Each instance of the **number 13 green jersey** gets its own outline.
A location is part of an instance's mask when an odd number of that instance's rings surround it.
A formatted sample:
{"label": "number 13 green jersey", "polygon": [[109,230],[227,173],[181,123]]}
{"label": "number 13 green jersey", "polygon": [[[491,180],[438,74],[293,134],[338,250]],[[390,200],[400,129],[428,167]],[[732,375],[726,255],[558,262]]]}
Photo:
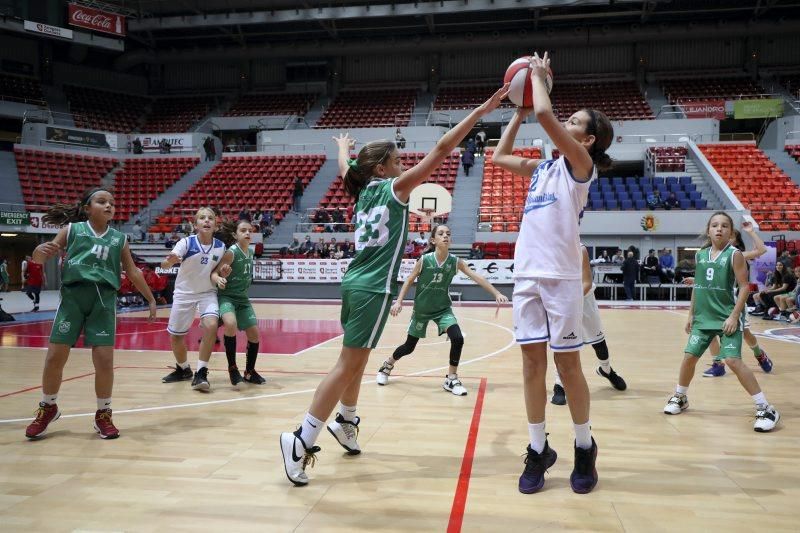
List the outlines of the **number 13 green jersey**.
{"label": "number 13 green jersey", "polygon": [[448,255],[440,266],[434,252],[422,255],[422,268],[416,283],[416,289],[413,312],[420,315],[435,315],[451,307],[452,303],[449,293],[449,288],[453,278],[457,274],[458,258],[453,255]]}
{"label": "number 13 green jersey", "polygon": [[402,258],[408,227],[408,204],[400,201],[392,190],[395,179],[376,180],[370,182],[361,193],[354,212],[356,256],[350,264],[341,285],[342,290],[361,290],[371,292],[397,294],[397,278]]}

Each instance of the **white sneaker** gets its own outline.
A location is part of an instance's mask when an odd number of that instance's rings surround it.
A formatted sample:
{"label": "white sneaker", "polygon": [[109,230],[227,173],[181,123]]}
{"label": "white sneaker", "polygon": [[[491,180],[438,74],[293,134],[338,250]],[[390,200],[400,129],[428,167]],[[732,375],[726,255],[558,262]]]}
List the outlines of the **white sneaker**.
{"label": "white sneaker", "polygon": [[361,449],[357,442],[357,437],[359,432],[358,425],[360,422],[360,417],[355,417],[355,421],[351,422],[345,421],[340,413],[336,415],[334,422],[327,425],[328,430],[342,447],[346,450],[348,455],[357,455],[361,453]]}
{"label": "white sneaker", "polygon": [[446,378],[443,384],[443,389],[450,392],[455,395],[460,396],[467,395],[467,390],[463,385],[458,378],[456,374],[449,374]]}
{"label": "white sneaker", "polygon": [[388,384],[390,374],[393,369],[393,365],[389,365],[385,361],[380,368],[376,376],[376,383],[383,386]]}
{"label": "white sneaker", "polygon": [[685,394],[681,394],[675,393],[669,400],[664,408],[664,413],[673,415],[680,414],[683,410],[687,409],[689,405],[688,398]]}
{"label": "white sneaker", "polygon": [[756,417],[754,425],[754,430],[758,432],[768,432],[774,429],[780,419],[780,413],[771,405],[764,408],[758,407],[756,413]]}
{"label": "white sneaker", "polygon": [[320,452],[320,447],[316,446],[310,448],[306,448],[305,444],[299,435],[299,430],[294,433],[281,433],[280,438],[280,444],[283,457],[286,475],[290,482],[297,486],[307,485],[309,481],[305,471],[306,466],[310,463],[313,467],[315,460],[315,453]]}

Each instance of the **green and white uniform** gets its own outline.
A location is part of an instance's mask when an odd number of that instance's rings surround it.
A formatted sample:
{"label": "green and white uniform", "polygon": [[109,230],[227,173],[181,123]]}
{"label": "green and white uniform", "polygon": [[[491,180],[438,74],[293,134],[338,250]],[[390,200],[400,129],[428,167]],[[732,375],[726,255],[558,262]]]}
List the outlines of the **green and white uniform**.
{"label": "green and white uniform", "polygon": [[253,252],[248,249],[246,253],[236,244],[229,247],[227,251],[233,254],[233,260],[230,266],[232,270],[227,279],[227,283],[224,289],[218,290],[219,310],[221,316],[227,313],[235,313],[238,330],[244,330],[257,324],[257,319],[247,294],[253,278]]}
{"label": "green and white uniform", "polygon": [[722,333],[723,323],[727,320],[734,308],[737,300],[736,282],[733,266],[734,255],[741,251],[729,244],[716,255],[712,255],[712,248],[708,247],[696,253],[696,266],[694,287],[694,302],[692,330],[684,352],[700,357],[715,336],[720,338],[720,359],[741,357],[741,349],[745,318],[743,312],[740,316],[737,330],[730,335]]}
{"label": "green and white uniform", "polygon": [[51,331],[50,342],[57,344],[75,345],[83,329],[87,346],[114,346],[116,321],[116,296],[121,283],[121,255],[126,242],[126,235],[110,227],[101,235],[96,234],[88,222],[79,222],[68,225],[66,255],[62,273],[61,299]]}
{"label": "green and white uniform", "polygon": [[451,254],[446,257],[443,263],[439,264],[434,251],[421,257],[422,267],[416,283],[416,292],[411,320],[408,330],[409,335],[420,338],[426,338],[427,323],[432,320],[437,324],[439,336],[445,333],[450,326],[457,324],[457,320],[452,310],[452,303],[449,293],[449,288],[453,278],[457,274],[459,258]]}
{"label": "green and white uniform", "polygon": [[397,280],[408,229],[408,205],[398,199],[393,190],[394,179],[373,179],[361,192],[354,211],[356,256],[350,264],[341,285],[342,295],[341,323],[345,332],[343,344],[350,347],[374,348],[377,344],[388,316],[393,296],[397,293]]}

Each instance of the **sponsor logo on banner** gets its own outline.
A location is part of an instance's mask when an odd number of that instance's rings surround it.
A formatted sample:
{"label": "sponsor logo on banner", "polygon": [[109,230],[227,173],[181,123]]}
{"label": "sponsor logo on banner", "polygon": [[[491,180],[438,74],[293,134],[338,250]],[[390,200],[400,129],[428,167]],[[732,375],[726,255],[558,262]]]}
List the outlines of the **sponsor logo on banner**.
{"label": "sponsor logo on banner", "polygon": [[54,37],[69,39],[73,39],[73,34],[72,30],[55,26],[24,20],[24,27],[25,30],[43,34]]}
{"label": "sponsor logo on banner", "polygon": [[26,231],[30,233],[49,233],[53,234],[57,233],[60,228],[60,226],[44,222],[41,218],[46,214],[41,212],[30,212],[30,225],[26,227]]}
{"label": "sponsor logo on banner", "polygon": [[51,143],[85,146],[95,148],[116,150],[117,146],[117,136],[114,134],[106,134],[98,132],[57,127],[48,126],[46,129],[46,140]]}
{"label": "sponsor logo on banner", "polygon": [[680,102],[679,104],[687,118],[715,118],[723,121],[727,117],[725,100],[721,99],[711,99],[709,100],[698,100],[690,102]]}
{"label": "sponsor logo on banner", "polygon": [[144,151],[158,151],[160,142],[165,139],[171,146],[170,151],[175,152],[191,151],[193,146],[192,135],[190,134],[173,134],[169,135],[152,135],[140,137]]}
{"label": "sponsor logo on banner", "polygon": [[125,18],[123,15],[75,4],[69,4],[68,9],[68,20],[70,25],[86,28],[96,31],[122,36],[126,36]]}

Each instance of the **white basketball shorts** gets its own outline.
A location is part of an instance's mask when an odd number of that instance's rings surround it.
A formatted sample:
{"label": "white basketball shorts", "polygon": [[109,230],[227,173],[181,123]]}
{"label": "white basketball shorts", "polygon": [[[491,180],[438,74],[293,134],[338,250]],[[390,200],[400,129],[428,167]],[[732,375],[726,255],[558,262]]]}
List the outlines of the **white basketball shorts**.
{"label": "white basketball shorts", "polygon": [[548,341],[553,352],[576,351],[583,345],[582,308],[583,304],[582,281],[544,278],[518,278],[515,283],[512,299],[515,337],[518,344],[528,344]]}
{"label": "white basketball shorts", "polygon": [[583,338],[584,344],[595,344],[604,340],[604,334],[598,306],[593,291],[591,291],[583,297],[583,317],[582,321],[583,333]]}
{"label": "white basketball shorts", "polygon": [[175,296],[170,313],[167,331],[173,335],[185,335],[190,329],[195,316],[195,312],[199,311],[201,320],[207,316],[219,316],[219,307],[216,292],[208,292],[195,295],[187,295],[183,294]]}

